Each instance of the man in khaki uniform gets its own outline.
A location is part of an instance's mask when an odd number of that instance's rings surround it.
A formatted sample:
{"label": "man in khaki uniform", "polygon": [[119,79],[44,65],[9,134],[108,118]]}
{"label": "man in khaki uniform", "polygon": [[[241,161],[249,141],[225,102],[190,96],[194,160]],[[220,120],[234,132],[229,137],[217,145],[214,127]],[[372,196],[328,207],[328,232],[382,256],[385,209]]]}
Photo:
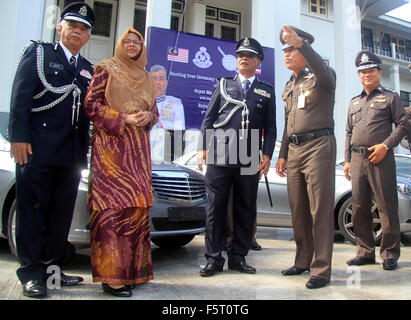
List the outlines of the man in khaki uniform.
{"label": "man in khaki uniform", "polygon": [[[346,262],[350,265],[375,264],[375,242],[372,230],[373,218],[371,212],[372,195],[374,194],[377,203],[382,229],[382,238],[380,252],[384,270],[392,270],[397,268],[397,261],[400,255],[400,229],[398,213],[398,201],[395,163],[393,149],[407,132],[407,117],[402,103],[397,93],[384,88],[379,84],[382,76],[381,61],[376,55],[369,51],[363,50],[358,53],[355,62],[361,82],[364,88],[361,94],[351,100],[349,108],[346,129],[345,158],[344,172],[347,179],[352,181],[352,220],[357,242],[356,257]],[[393,132],[392,128],[393,122],[396,127]]]}
{"label": "man in khaki uniform", "polygon": [[290,207],[291,207],[294,236],[296,243],[296,253],[294,265],[288,269],[281,271],[284,276],[298,275],[309,269],[311,276],[306,285],[310,289],[323,287],[329,283],[331,275],[331,263],[334,233],[334,217],[333,213],[334,203],[336,146],[333,115],[335,95],[336,77],[335,71],[326,65],[320,55],[316,53],[310,45],[315,39],[309,34],[292,26],[284,26],[280,33],[280,39],[283,44],[284,56],[284,61],[287,68],[293,71],[290,81],[286,85],[283,95],[285,103],[285,126],[279,158],[276,164],[276,173],[282,177],[287,176],[287,183]]}

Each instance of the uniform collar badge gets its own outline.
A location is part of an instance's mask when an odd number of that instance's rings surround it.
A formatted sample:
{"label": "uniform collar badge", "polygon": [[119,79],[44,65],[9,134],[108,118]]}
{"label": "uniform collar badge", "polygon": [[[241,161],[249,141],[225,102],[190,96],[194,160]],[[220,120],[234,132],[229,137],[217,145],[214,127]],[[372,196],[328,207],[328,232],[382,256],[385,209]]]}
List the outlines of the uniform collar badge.
{"label": "uniform collar badge", "polygon": [[83,16],[87,16],[87,10],[86,6],[82,6],[79,11],[79,14]]}

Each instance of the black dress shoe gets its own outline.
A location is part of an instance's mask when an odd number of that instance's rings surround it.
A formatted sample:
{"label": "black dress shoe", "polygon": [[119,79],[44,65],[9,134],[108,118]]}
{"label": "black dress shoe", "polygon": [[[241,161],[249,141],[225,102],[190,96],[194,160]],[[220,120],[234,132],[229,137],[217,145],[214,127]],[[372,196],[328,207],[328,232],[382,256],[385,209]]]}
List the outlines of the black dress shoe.
{"label": "black dress shoe", "polygon": [[29,297],[33,298],[37,298],[46,297],[47,295],[47,289],[44,281],[40,280],[32,280],[23,284],[23,295]]}
{"label": "black dress shoe", "polygon": [[358,256],[354,258],[348,261],[347,260],[347,264],[351,266],[352,265],[358,266],[370,264],[375,264],[375,258],[369,258]]}
{"label": "black dress shoe", "polygon": [[85,280],[82,277],[78,276],[71,276],[65,275],[62,271],[61,273],[61,279],[60,277],[61,282],[61,286],[72,286],[77,285],[83,281]]}
{"label": "black dress shoe", "polygon": [[262,249],[261,245],[260,245],[256,242],[254,243],[252,243],[250,249],[256,251],[261,251]]}
{"label": "black dress shoe", "polygon": [[256,269],[253,267],[249,265],[244,261],[242,261],[236,264],[229,264],[228,267],[231,270],[236,270],[240,272],[250,274],[254,274],[256,273]]}
{"label": "black dress shoe", "polygon": [[223,270],[223,266],[219,266],[215,264],[211,263],[207,263],[207,265],[200,270],[200,275],[204,277],[211,276],[215,275],[216,273],[224,271]]}
{"label": "black dress shoe", "polygon": [[396,259],[388,259],[383,261],[383,269],[386,270],[393,270],[397,268],[398,266],[398,264]]}
{"label": "black dress shoe", "polygon": [[307,284],[306,282],[306,287],[310,289],[314,289],[319,288],[326,286],[329,282],[329,281],[319,277],[313,276],[308,280]]}
{"label": "black dress shoe", "polygon": [[294,266],[293,266],[289,268],[281,271],[282,274],[286,276],[299,275],[306,271],[309,271],[309,268],[301,268]]}
{"label": "black dress shoe", "polygon": [[126,286],[120,287],[122,288],[115,289],[109,286],[108,284],[102,283],[102,285],[103,291],[117,297],[131,297],[132,293],[132,291],[128,288]]}

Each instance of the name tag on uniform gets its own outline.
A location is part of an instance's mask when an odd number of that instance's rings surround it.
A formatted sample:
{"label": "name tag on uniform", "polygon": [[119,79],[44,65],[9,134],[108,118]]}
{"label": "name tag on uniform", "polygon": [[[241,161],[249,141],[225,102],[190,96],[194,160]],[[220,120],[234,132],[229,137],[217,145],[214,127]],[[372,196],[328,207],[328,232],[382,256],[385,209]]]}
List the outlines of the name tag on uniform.
{"label": "name tag on uniform", "polygon": [[80,71],[80,75],[88,79],[91,79],[92,77],[92,76],[88,70],[83,69]]}
{"label": "name tag on uniform", "polygon": [[305,98],[306,96],[302,93],[301,93],[298,98],[298,103],[297,107],[298,109],[302,109],[305,108]]}
{"label": "name tag on uniform", "polygon": [[50,67],[53,68],[63,70],[64,68],[65,67],[61,64],[53,62],[50,62]]}

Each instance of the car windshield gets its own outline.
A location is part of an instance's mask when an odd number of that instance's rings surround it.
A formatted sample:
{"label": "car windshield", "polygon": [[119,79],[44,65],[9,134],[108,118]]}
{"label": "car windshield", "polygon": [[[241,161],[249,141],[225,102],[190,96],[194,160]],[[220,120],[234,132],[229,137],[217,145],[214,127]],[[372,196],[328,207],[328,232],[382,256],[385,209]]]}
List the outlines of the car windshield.
{"label": "car windshield", "polygon": [[411,157],[407,157],[397,156],[395,158],[396,164],[396,168],[397,174],[399,174],[411,177]]}

